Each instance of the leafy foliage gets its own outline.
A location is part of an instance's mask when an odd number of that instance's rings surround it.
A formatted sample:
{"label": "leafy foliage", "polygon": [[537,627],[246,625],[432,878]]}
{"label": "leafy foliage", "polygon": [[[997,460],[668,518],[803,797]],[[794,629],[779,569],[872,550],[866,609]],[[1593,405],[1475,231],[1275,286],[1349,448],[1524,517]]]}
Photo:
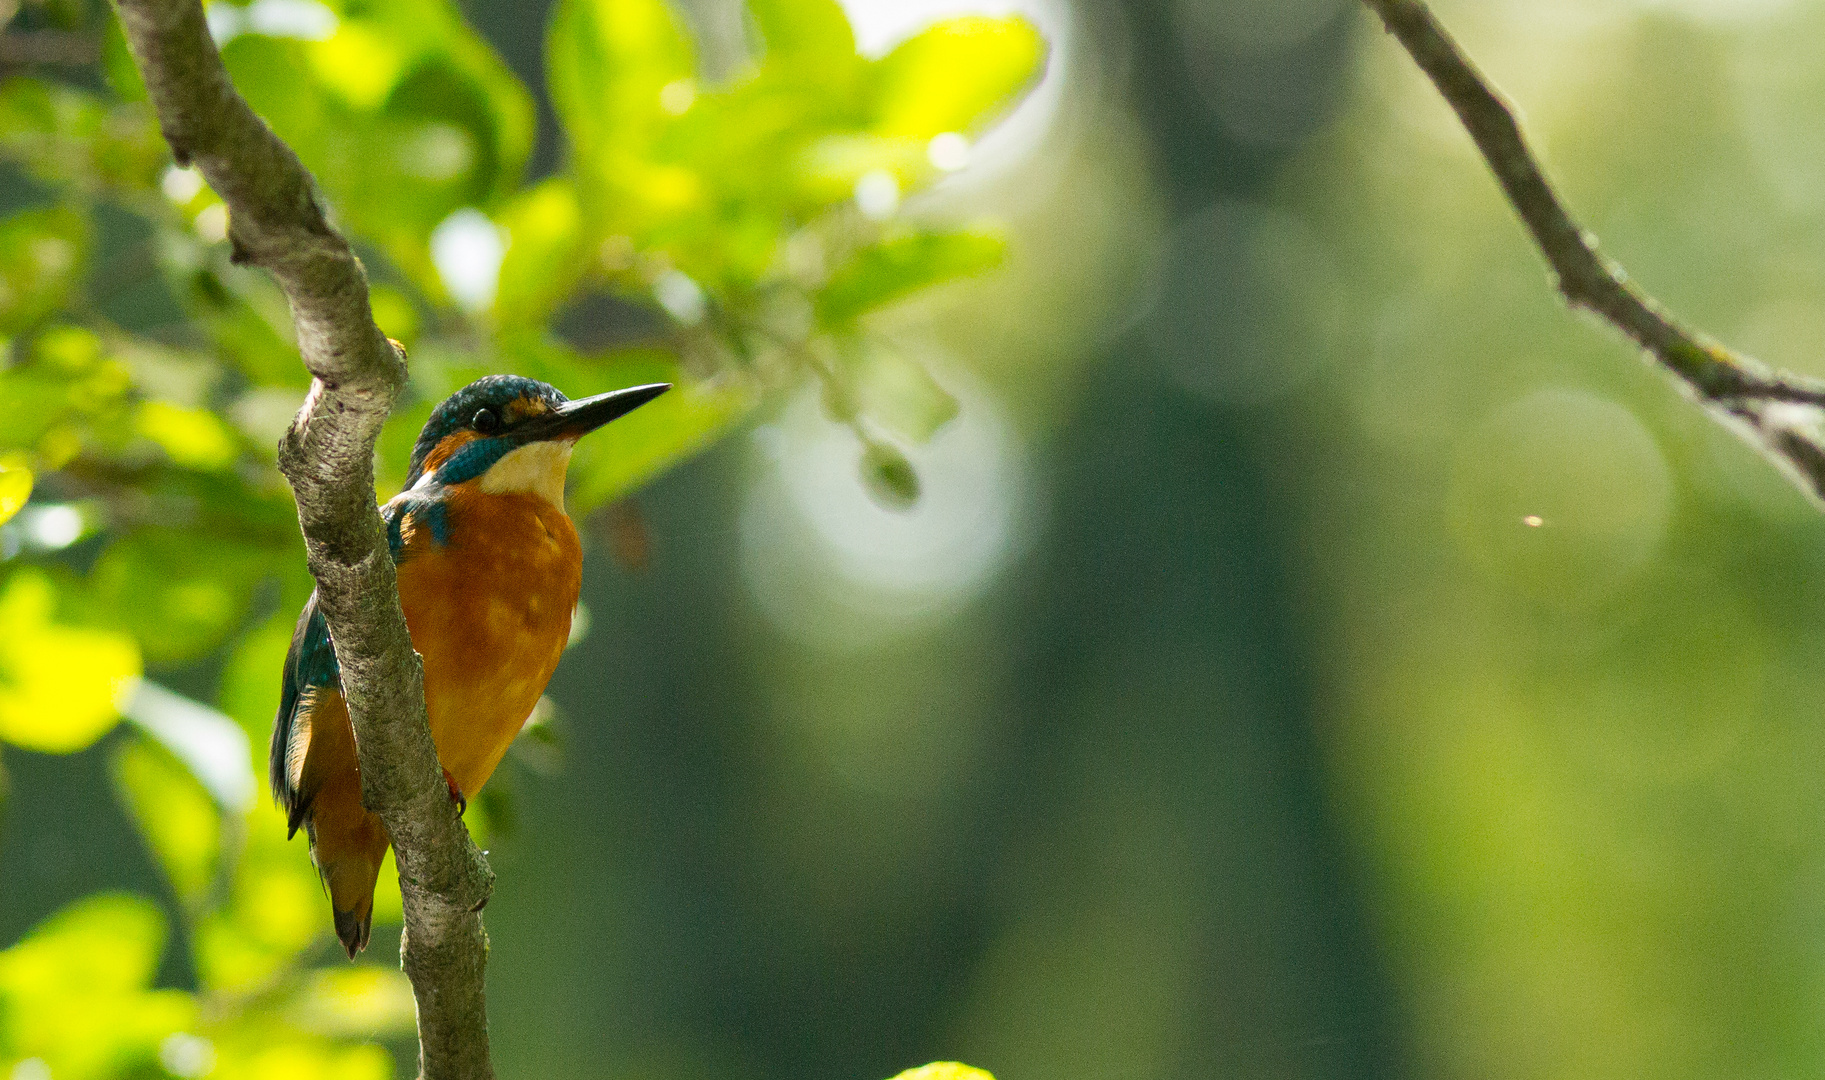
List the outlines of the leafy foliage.
{"label": "leafy foliage", "polygon": [[[266,740],[291,619],[309,589],[292,507],[272,449],[309,381],[296,359],[286,302],[267,279],[230,263],[224,206],[195,172],[173,165],[117,30],[102,4],[66,3],[34,14],[104,41],[93,69],[14,76],[0,84],[0,741],[42,752],[75,752],[108,735],[124,712],[137,724],[107,747],[120,800],[170,884],[170,910],[141,897],[98,895],[68,907],[0,956],[0,1073],[35,1058],[59,1078],[160,1075],[368,1077],[392,1071],[374,1037],[411,1030],[410,993],[397,973],[374,967],[318,969],[330,920],[302,843],[287,843],[279,812],[219,776],[224,751],[237,778]],[[316,175],[334,214],[367,258],[377,319],[412,352],[412,389],[381,441],[381,484],[402,480],[412,439],[434,403],[471,378],[501,370],[537,376],[576,396],[640,382],[673,380],[681,389],[584,442],[573,461],[573,513],[605,506],[738,426],[758,405],[807,378],[821,381],[830,416],[862,436],[859,470],[889,506],[916,500],[919,480],[894,442],[926,440],[957,408],[920,367],[868,338],[869,313],[930,285],[993,268],[1003,251],[992,231],[952,232],[897,216],[898,197],[936,179],[932,139],[964,140],[991,124],[1036,76],[1046,51],[1034,28],[1019,19],[964,18],[938,24],[878,60],[862,57],[836,0],[752,0],[755,59],[723,83],[703,79],[686,28],[664,0],[562,0],[548,29],[549,89],[567,140],[562,170],[528,182],[535,131],[533,97],[447,0],[258,1],[212,5],[210,25],[239,88]],[[140,677],[206,661],[220,666],[220,714],[165,716]],[[175,917],[194,989],[153,989]],[[960,1080],[975,1071],[935,1065],[906,1076]],[[382,890],[378,919],[398,921],[398,892]]]}

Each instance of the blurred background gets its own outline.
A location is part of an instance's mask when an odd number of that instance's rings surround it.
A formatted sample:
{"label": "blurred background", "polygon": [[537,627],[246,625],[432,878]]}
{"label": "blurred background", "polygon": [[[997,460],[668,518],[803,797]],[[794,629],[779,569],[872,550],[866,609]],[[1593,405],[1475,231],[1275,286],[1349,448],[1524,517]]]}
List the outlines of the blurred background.
{"label": "blurred background", "polygon": [[[1353,0],[844,0],[862,54],[878,57],[941,16],[1024,14],[1050,45],[1038,82],[997,127],[962,147],[925,191],[855,191],[863,211],[935,222],[997,221],[1008,241],[1004,265],[869,315],[870,338],[916,359],[961,409],[909,455],[923,492],[911,509],[885,508],[856,472],[857,440],[810,385],[786,384],[703,452],[585,519],[587,628],[550,685],[553,739],[509,760],[482,809],[498,884],[487,914],[492,1037],[501,1076],[870,1080],[931,1059],[964,1059],[1005,1079],[1799,1077],[1825,1070],[1825,620],[1825,521],[1776,471],[1693,407],[1613,332],[1568,312],[1469,141],[1406,57]],[[1438,0],[1436,12],[1512,101],[1573,211],[1642,285],[1695,325],[1774,364],[1825,376],[1825,3],[1800,0]],[[98,890],[128,890],[174,913],[185,908],[120,786],[135,767],[126,726],[75,754],[7,747],[0,825],[0,945]],[[295,564],[247,610],[248,637],[147,675],[197,701],[267,700],[297,600]],[[547,86],[543,0],[465,0],[462,12],[534,95],[529,181],[559,169],[565,141]],[[682,4],[708,86],[741,67],[751,31],[738,4]],[[413,1046],[384,980],[350,1013],[320,1026],[346,1046],[382,1045],[408,1076]],[[196,993],[209,924],[176,918],[150,985]],[[215,1053],[167,1036],[149,1075],[205,1075]],[[306,927],[303,961],[339,978],[324,911],[286,912]],[[56,550],[57,517],[26,509],[5,555]],[[615,338],[631,316],[612,304],[570,312],[569,336]],[[132,266],[100,260],[90,289],[131,290]],[[363,965],[392,966],[397,926],[379,928]],[[302,840],[264,854],[308,876]],[[63,1074],[20,1052],[11,1080]],[[462,260],[438,265],[455,295]]]}

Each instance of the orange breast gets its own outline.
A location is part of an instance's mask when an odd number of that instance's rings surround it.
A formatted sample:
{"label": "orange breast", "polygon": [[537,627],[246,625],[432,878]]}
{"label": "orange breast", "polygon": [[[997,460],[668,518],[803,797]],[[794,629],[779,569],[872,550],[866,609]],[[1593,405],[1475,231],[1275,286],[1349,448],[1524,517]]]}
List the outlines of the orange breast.
{"label": "orange breast", "polygon": [[528,494],[486,494],[458,489],[448,502],[448,545],[438,547],[425,524],[409,519],[402,529],[407,553],[399,568],[399,591],[412,640],[423,659],[429,724],[442,763],[466,796],[473,796],[489,778],[543,692],[564,649],[580,587],[581,550],[569,517],[544,499]]}

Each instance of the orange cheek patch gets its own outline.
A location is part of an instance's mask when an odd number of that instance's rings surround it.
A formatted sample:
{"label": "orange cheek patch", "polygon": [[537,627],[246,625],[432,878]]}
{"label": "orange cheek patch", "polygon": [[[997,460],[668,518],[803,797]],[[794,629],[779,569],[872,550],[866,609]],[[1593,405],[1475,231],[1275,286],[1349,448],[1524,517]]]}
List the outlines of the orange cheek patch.
{"label": "orange cheek patch", "polygon": [[551,412],[549,404],[542,399],[521,397],[511,402],[506,406],[506,419],[511,424]]}

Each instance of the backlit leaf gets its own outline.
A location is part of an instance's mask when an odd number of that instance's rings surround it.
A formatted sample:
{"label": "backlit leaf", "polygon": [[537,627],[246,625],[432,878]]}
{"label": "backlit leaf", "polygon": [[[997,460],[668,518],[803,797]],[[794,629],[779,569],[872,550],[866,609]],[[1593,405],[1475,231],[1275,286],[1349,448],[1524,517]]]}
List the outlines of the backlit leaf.
{"label": "backlit leaf", "polygon": [[195,966],[204,988],[215,990],[246,990],[262,985],[294,961],[303,950],[330,933],[331,912],[302,838],[287,841],[286,816],[269,799],[261,798],[244,819],[245,846],[234,869],[227,906],[210,913],[197,926],[193,938]]}
{"label": "backlit leaf", "polygon": [[245,614],[254,587],[268,571],[265,553],[215,536],[200,544],[198,535],[175,529],[141,529],[111,544],[98,561],[91,576],[98,594],[110,605],[119,621],[136,635],[147,657],[157,662],[192,658],[219,644]]}
{"label": "backlit leaf", "polygon": [[986,1071],[956,1062],[936,1062],[905,1071],[897,1075],[893,1080],[994,1080],[993,1076]]}
{"label": "backlit leaf", "polygon": [[[608,212],[615,195],[646,205],[676,203],[682,193],[674,189],[680,178],[651,164],[650,149],[670,118],[667,107],[687,103],[695,73],[692,48],[671,7],[662,0],[561,0],[554,12],[547,39],[547,69],[551,98],[570,141],[581,195],[597,214]],[[634,208],[614,208],[617,215]]]}
{"label": "backlit leaf", "polygon": [[146,401],[139,406],[136,419],[139,432],[158,444],[175,464],[195,469],[214,470],[232,465],[239,455],[238,444],[229,430],[214,414],[204,409],[186,408],[161,401]]}
{"label": "backlit leaf", "polygon": [[307,982],[303,994],[291,1010],[291,1020],[301,1027],[324,1034],[365,1036],[409,1034],[414,1030],[416,1011],[411,985],[402,972],[390,968],[363,965],[315,972]]}
{"label": "backlit leaf", "polygon": [[22,455],[15,454],[8,456],[0,456],[0,525],[9,520],[27,503],[33,487],[34,479],[32,471],[26,467]]}
{"label": "backlit leaf", "polygon": [[945,234],[906,234],[865,250],[835,272],[816,300],[820,320],[828,326],[844,326],[866,312],[931,285],[992,268],[1000,263],[1006,251],[1005,241],[997,235],[979,232],[960,232]]}
{"label": "backlit leaf", "polygon": [[593,255],[583,226],[582,209],[573,184],[566,178],[553,178],[522,192],[502,209],[500,222],[510,238],[501,269],[493,312],[504,327],[537,326],[552,315],[573,294]]}
{"label": "backlit leaf", "polygon": [[846,62],[855,56],[855,41],[845,12],[835,0],[749,0],[748,7],[761,34],[769,62],[794,63],[806,66]]}
{"label": "backlit leaf", "polygon": [[187,993],[147,990],[164,948],[165,922],[155,905],[143,898],[121,894],[102,894],[81,900],[52,916],[0,956],[0,1044],[18,1058],[39,1057],[54,1076],[102,1078],[123,1075],[153,1064],[161,1041],[194,1022],[197,1006]]}
{"label": "backlit leaf", "polygon": [[188,771],[165,751],[140,737],[120,743],[111,761],[114,782],[141,835],[166,874],[179,898],[193,905],[202,901],[212,883],[221,847],[221,824],[219,814],[208,794]]}
{"label": "backlit leaf", "polygon": [[895,48],[879,62],[878,132],[883,135],[926,139],[945,132],[974,133],[988,127],[1040,73],[1046,56],[1046,43],[1032,23],[1020,17],[967,16],[937,23]]}
{"label": "backlit leaf", "polygon": [[140,654],[130,638],[104,630],[63,624],[55,621],[56,590],[48,576],[33,568],[15,572],[0,593],[0,739],[42,752],[67,753],[85,748],[116,724],[122,699],[141,674]]}

